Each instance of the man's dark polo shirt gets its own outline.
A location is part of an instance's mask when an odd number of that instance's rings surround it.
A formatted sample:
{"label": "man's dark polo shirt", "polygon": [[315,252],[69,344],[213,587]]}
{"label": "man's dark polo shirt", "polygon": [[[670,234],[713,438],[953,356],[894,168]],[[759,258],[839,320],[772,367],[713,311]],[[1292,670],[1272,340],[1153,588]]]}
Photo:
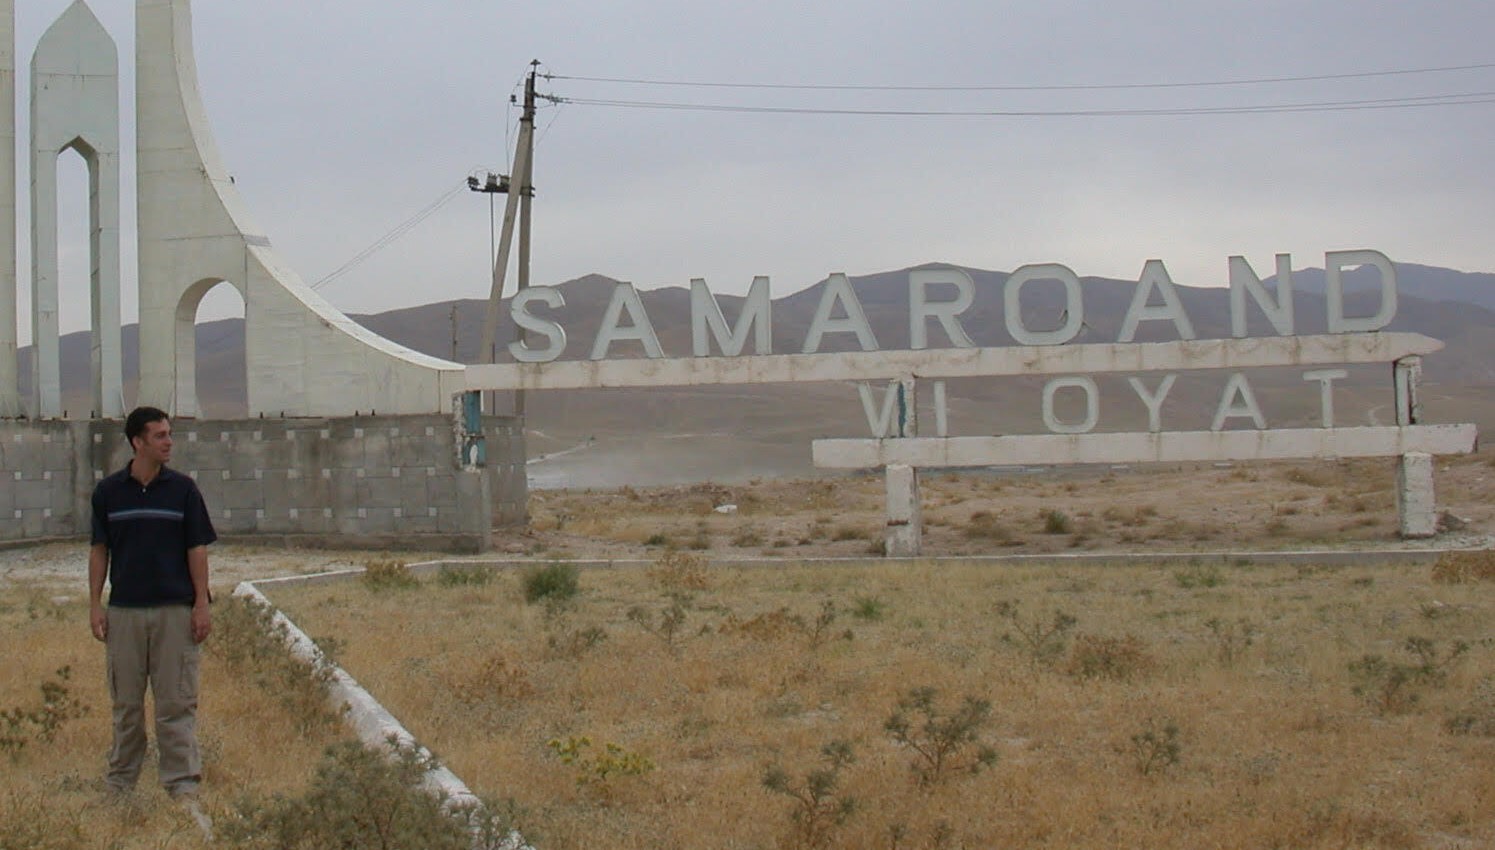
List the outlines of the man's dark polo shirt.
{"label": "man's dark polo shirt", "polygon": [[110,606],[131,608],[194,603],[195,595],[186,556],[189,549],[210,544],[217,539],[203,499],[193,479],[162,466],[158,476],[144,487],[132,477],[128,463],[124,469],[100,481],[92,497],[92,545],[106,544],[109,552]]}

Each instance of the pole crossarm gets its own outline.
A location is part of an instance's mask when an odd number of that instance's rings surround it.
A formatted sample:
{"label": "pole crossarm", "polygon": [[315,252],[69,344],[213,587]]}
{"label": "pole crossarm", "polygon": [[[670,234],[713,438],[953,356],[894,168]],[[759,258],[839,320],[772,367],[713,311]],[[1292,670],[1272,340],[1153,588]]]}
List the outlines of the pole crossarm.
{"label": "pole crossarm", "polygon": [[471,365],[465,370],[468,390],[529,390],[710,385],[894,379],[908,376],[923,379],[993,376],[1061,375],[1385,363],[1441,350],[1444,343],[1420,334],[1377,332],[1235,339],[1217,339],[1146,343],[1087,344],[1058,346],[1019,346],[775,355],[581,361]]}
{"label": "pole crossarm", "polygon": [[1415,452],[1431,454],[1467,454],[1476,450],[1477,430],[1475,424],[1220,431],[1012,435],[977,437],[871,439],[821,439],[813,442],[812,453],[815,467],[833,469],[865,469],[898,465],[919,468],[960,468],[1032,464],[1106,464],[1211,461],[1250,461],[1284,459],[1398,456]]}

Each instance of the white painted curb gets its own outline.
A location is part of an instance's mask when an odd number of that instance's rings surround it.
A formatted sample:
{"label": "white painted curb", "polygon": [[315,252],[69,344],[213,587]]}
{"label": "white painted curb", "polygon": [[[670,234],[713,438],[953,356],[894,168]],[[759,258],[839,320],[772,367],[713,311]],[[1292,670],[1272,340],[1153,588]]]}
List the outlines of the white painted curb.
{"label": "white painted curb", "polygon": [[[344,715],[346,721],[364,745],[376,749],[392,749],[393,744],[412,748],[429,759],[433,755],[385,708],[348,673],[329,659],[304,632],[269,600],[256,585],[260,583],[271,584],[311,583],[319,579],[349,578],[363,574],[363,569],[291,578],[241,582],[235,589],[233,595],[261,604],[273,612],[273,624],[284,627],[287,646],[293,656],[310,664],[315,668],[329,670],[333,676],[328,688],[328,698]],[[469,806],[481,812],[482,803],[465,783],[448,768],[439,764],[427,774],[422,784],[429,792],[445,797],[447,809]],[[532,850],[516,832],[503,846],[508,850]]]}

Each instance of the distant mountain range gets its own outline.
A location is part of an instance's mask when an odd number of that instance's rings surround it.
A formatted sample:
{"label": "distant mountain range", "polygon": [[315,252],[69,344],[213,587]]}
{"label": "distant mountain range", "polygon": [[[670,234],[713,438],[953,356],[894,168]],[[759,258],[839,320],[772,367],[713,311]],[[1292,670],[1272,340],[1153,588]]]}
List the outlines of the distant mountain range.
{"label": "distant mountain range", "polygon": [[[856,392],[843,385],[793,385],[629,391],[580,391],[531,394],[529,425],[557,448],[602,433],[749,433],[768,446],[826,435],[865,435],[866,428]],[[1420,332],[1446,342],[1446,348],[1426,361],[1427,406],[1434,421],[1495,422],[1495,275],[1399,263],[1400,310],[1390,329]],[[485,302],[470,298],[352,317],[374,332],[418,351],[449,359],[463,362],[476,362]],[[950,384],[952,419],[956,432],[989,433],[1037,430],[1039,384],[1025,379],[964,379]],[[243,320],[205,322],[198,327],[198,380],[205,411],[215,417],[241,416],[245,408]],[[907,269],[852,278],[853,286],[883,349],[908,348]],[[567,306],[549,313],[568,329],[567,359],[587,357],[615,281],[597,274],[559,284]],[[1115,342],[1137,282],[1099,278],[1083,278],[1086,328],[1076,342]],[[1273,426],[1316,422],[1318,393],[1290,369],[1252,376]],[[1003,320],[1003,272],[967,268],[976,285],[976,300],[960,320],[978,346],[1012,345]],[[640,293],[667,356],[687,356],[691,349],[689,290],[674,286]],[[1358,366],[1340,388],[1342,422],[1382,421],[1389,412],[1390,372]],[[826,282],[776,299],[773,312],[775,352],[799,352]],[[1181,299],[1201,338],[1230,336],[1229,294],[1225,288],[1179,287]],[[1221,379],[1202,373],[1182,378],[1165,408],[1175,420],[1194,427],[1218,405]],[[1298,334],[1321,333],[1327,328],[1321,268],[1294,271]],[[87,408],[88,334],[65,335],[62,344],[65,405],[74,412]],[[1145,421],[1145,410],[1123,383],[1104,384],[1103,431],[1132,428]],[[1057,327],[1063,305],[1058,287],[1038,285],[1025,290],[1022,307],[1028,327]],[[1347,272],[1347,309],[1352,316],[1375,312],[1374,270]],[[138,326],[124,328],[127,398],[136,381]],[[1172,339],[1173,330],[1166,322],[1143,323],[1138,341]],[[851,334],[828,335],[823,350],[846,350],[856,345]],[[726,315],[735,318],[743,297],[718,295]],[[1253,310],[1252,334],[1272,332],[1259,311]],[[613,356],[641,356],[638,344],[618,344]],[[931,346],[947,345],[943,332],[931,324]],[[511,338],[505,325],[499,335],[500,352]],[[22,373],[29,374],[29,349],[22,352]]]}

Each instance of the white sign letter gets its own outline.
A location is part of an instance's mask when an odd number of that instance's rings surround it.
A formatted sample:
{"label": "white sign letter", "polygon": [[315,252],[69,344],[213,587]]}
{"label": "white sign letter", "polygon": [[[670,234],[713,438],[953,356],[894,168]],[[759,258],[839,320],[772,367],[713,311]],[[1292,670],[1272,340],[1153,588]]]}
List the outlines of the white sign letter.
{"label": "white sign letter", "polygon": [[1276,298],[1274,303],[1261,281],[1244,257],[1236,256],[1229,257],[1229,278],[1233,337],[1238,338],[1247,337],[1246,297],[1248,293],[1264,313],[1278,335],[1294,336],[1294,308],[1291,258],[1289,254],[1278,254],[1276,258],[1277,270]]}
{"label": "white sign letter", "polygon": [[[591,353],[590,360],[601,360],[606,358],[612,344],[617,341],[636,340],[642,343],[647,357],[653,359],[663,358],[661,346],[634,285],[627,283],[618,283],[615,287]],[[626,310],[629,315],[630,326],[621,328],[622,313]]]}
{"label": "white sign letter", "polygon": [[694,278],[691,282],[691,303],[693,352],[696,357],[709,357],[708,327],[724,356],[732,357],[740,355],[745,347],[749,331],[756,328],[755,343],[756,353],[762,355],[772,354],[770,278],[758,275],[754,280],[748,295],[744,300],[737,324],[729,336],[726,320],[715,297],[708,288],[704,280]]}
{"label": "white sign letter", "polygon": [[1232,418],[1251,418],[1257,430],[1266,430],[1266,424],[1248,381],[1244,373],[1235,373],[1231,377],[1223,393],[1211,430],[1217,432],[1223,430],[1226,420]]}
{"label": "white sign letter", "polygon": [[[1052,433],[1061,434],[1084,434],[1093,431],[1097,424],[1099,415],[1098,402],[1098,388],[1094,380],[1088,377],[1055,378],[1044,387],[1042,415],[1045,424]],[[1086,396],[1087,412],[1085,420],[1079,424],[1062,423],[1054,412],[1054,401],[1058,390],[1066,388],[1076,388],[1082,390]]]}
{"label": "white sign letter", "polygon": [[[863,351],[878,351],[879,347],[863,309],[846,275],[838,273],[829,277],[802,350],[804,354],[818,353],[823,335],[829,333],[855,333]],[[831,317],[838,302],[842,304],[847,315],[843,318],[835,319]]]}
{"label": "white sign letter", "polygon": [[[1327,252],[1325,261],[1328,328],[1329,333],[1370,332],[1377,331],[1389,325],[1395,317],[1398,309],[1398,295],[1397,278],[1394,266],[1386,255],[1374,250]],[[1369,264],[1379,270],[1381,287],[1380,309],[1373,317],[1345,317],[1342,270]]]}
{"label": "white sign letter", "polygon": [[[1149,260],[1145,265],[1132,301],[1125,318],[1118,342],[1133,342],[1139,324],[1143,321],[1162,320],[1173,321],[1182,340],[1195,340],[1195,333],[1165,266],[1161,260]],[[1161,293],[1164,303],[1156,306],[1148,306],[1153,289]]]}
{"label": "white sign letter", "polygon": [[1321,400],[1322,424],[1324,428],[1334,428],[1333,386],[1333,381],[1348,377],[1348,371],[1341,369],[1333,369],[1304,372],[1303,381],[1319,381],[1321,385]]}
{"label": "white sign letter", "polygon": [[1155,394],[1149,392],[1141,379],[1134,377],[1128,379],[1131,386],[1147,408],[1149,415],[1149,432],[1154,433],[1161,432],[1161,407],[1176,382],[1177,375],[1169,374],[1164,379]]}
{"label": "white sign letter", "polygon": [[896,409],[903,400],[902,381],[894,380],[889,383],[884,395],[883,402],[880,414],[875,409],[875,402],[871,390],[866,383],[858,383],[858,390],[873,438],[878,439],[886,439],[893,426]]}
{"label": "white sign letter", "polygon": [[542,286],[529,288],[517,293],[511,300],[510,311],[512,321],[520,328],[545,335],[551,343],[544,349],[531,349],[519,340],[512,341],[508,347],[511,356],[517,361],[523,363],[553,362],[561,355],[566,345],[566,334],[564,328],[556,322],[538,318],[528,312],[529,304],[534,301],[542,302],[551,309],[563,308],[566,303],[561,292],[553,287]]}
{"label": "white sign letter", "polygon": [[946,381],[935,381],[934,386],[934,403],[935,409],[936,435],[941,438],[948,437],[948,411]]}
{"label": "white sign letter", "polygon": [[[912,350],[923,350],[928,348],[927,322],[929,318],[937,318],[954,347],[971,349],[975,345],[959,323],[958,316],[967,310],[974,302],[974,283],[966,272],[960,269],[920,270],[910,272],[909,288],[910,306],[910,337]],[[957,288],[957,298],[952,301],[929,302],[927,288],[934,284],[950,284]]]}
{"label": "white sign letter", "polygon": [[[1005,305],[1004,316],[1007,329],[1018,344],[1031,346],[1062,345],[1072,341],[1083,327],[1084,313],[1080,280],[1072,270],[1061,264],[1024,265],[1013,272],[1006,281],[1004,295]],[[1052,331],[1031,331],[1024,324],[1021,312],[1021,289],[1025,284],[1037,280],[1058,280],[1064,287],[1065,297],[1064,322],[1060,328]]]}

